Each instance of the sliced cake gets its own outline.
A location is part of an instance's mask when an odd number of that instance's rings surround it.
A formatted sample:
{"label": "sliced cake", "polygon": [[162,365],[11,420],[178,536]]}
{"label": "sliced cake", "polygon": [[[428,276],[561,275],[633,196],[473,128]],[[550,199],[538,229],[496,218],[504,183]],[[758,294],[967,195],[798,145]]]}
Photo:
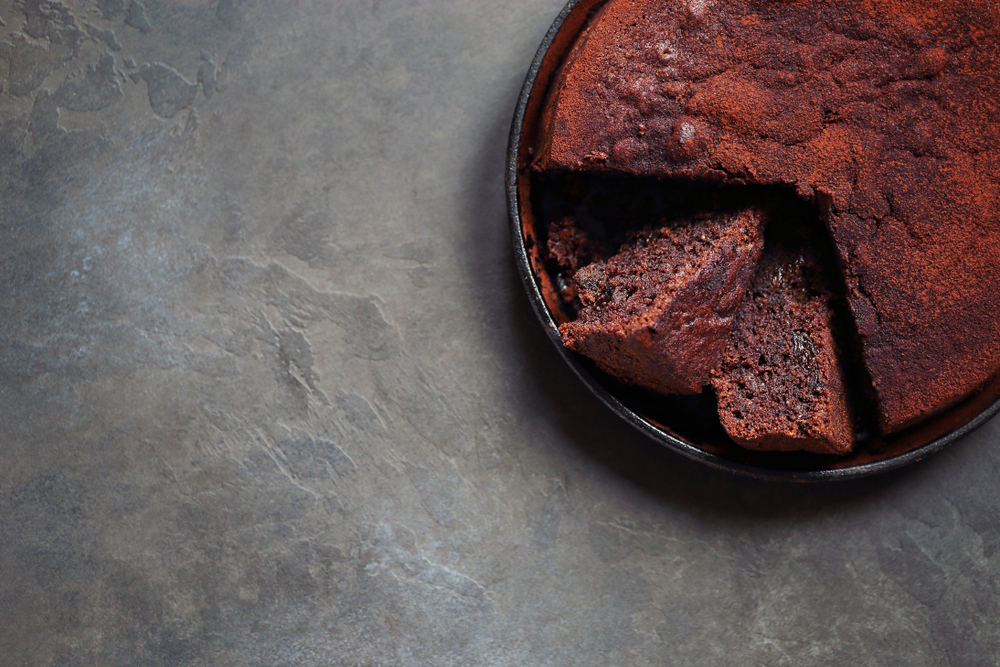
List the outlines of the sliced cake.
{"label": "sliced cake", "polygon": [[720,420],[730,437],[741,446],[756,450],[788,451],[803,450],[815,453],[839,455],[850,451],[854,444],[854,426],[845,390],[845,382],[832,327],[831,296],[820,279],[817,263],[806,253],[769,249],[740,308],[735,328],[711,382],[717,394]]}
{"label": "sliced cake", "polygon": [[601,369],[624,380],[663,393],[694,394],[710,383],[712,369],[718,365],[733,328],[734,317],[752,277],[763,246],[763,215],[757,208],[693,219],[681,220],[637,233],[618,253],[606,261],[595,262],[575,272],[581,306],[578,318],[559,327],[565,346],[593,359]]}
{"label": "sliced cake", "polygon": [[788,2],[749,0],[609,0],[596,14],[550,86],[534,153],[534,169],[564,172],[592,171],[788,187],[819,206],[839,255],[849,304],[883,433],[900,431],[960,402],[1000,370],[1000,61],[1000,4],[991,0],[860,0]]}

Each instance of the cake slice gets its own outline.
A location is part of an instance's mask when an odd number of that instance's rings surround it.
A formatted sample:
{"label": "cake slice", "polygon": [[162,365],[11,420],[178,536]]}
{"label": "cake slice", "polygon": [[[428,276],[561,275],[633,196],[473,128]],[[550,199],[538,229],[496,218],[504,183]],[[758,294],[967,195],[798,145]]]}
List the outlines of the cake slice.
{"label": "cake slice", "polygon": [[735,329],[726,347],[720,367],[713,374],[712,384],[717,394],[720,419],[730,438],[747,449],[781,451],[803,450],[815,453],[840,455],[850,451],[854,444],[854,426],[845,391],[845,383],[832,330],[831,296],[819,278],[819,270],[814,260],[803,252],[775,251],[769,249],[740,308]]}
{"label": "cake slice", "polygon": [[621,379],[666,394],[694,394],[710,383],[712,369],[718,366],[732,330],[737,309],[751,281],[763,246],[763,217],[760,211],[752,209],[678,221],[637,233],[612,258],[587,265],[574,273],[581,305],[578,318],[559,327],[565,346],[594,360],[601,369]]}

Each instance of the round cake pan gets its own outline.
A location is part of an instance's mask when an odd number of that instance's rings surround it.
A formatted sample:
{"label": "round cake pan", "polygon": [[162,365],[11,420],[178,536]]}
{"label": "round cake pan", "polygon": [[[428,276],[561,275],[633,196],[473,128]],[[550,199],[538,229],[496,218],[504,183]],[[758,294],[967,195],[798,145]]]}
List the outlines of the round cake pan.
{"label": "round cake pan", "polygon": [[904,432],[883,438],[875,438],[850,456],[833,458],[801,453],[752,452],[736,446],[721,429],[717,419],[687,399],[655,396],[625,385],[600,371],[591,361],[564,348],[558,330],[560,306],[553,278],[547,271],[535,221],[529,165],[545,94],[561,62],[587,21],[605,0],[571,0],[556,18],[533,59],[517,103],[507,150],[505,181],[509,221],[517,265],[534,310],[558,352],[595,395],[630,424],[673,451],[712,467],[759,479],[803,482],[852,479],[892,470],[920,460],[958,440],[986,422],[1000,410],[1000,374],[984,387],[952,409]]}

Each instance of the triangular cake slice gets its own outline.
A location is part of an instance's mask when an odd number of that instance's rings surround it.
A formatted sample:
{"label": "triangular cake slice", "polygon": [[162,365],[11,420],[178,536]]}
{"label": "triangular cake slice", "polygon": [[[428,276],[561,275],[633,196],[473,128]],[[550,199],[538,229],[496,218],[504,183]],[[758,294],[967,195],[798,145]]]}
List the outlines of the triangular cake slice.
{"label": "triangular cake slice", "polygon": [[736,312],[753,276],[763,245],[763,216],[756,208],[679,221],[637,233],[616,255],[578,270],[575,275],[581,305],[578,318],[559,327],[565,346],[594,360],[601,369],[623,380],[666,394],[694,394],[710,383],[712,369],[718,365],[733,328]]}
{"label": "triangular cake slice", "polygon": [[727,345],[721,365],[713,374],[712,384],[717,394],[720,419],[730,438],[747,449],[779,451],[803,450],[815,453],[841,455],[852,450],[854,443],[854,425],[845,390],[844,375],[832,329],[831,296],[819,278],[819,270],[813,259],[804,253],[769,249],[740,308],[735,329]]}

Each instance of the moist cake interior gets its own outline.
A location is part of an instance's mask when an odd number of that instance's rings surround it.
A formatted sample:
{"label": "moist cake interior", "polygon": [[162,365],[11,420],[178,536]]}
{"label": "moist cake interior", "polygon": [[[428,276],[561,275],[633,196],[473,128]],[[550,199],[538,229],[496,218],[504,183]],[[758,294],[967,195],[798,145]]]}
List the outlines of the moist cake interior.
{"label": "moist cake interior", "polygon": [[[594,262],[576,271],[573,277],[581,306],[578,318],[559,327],[566,347],[592,358],[602,369],[625,380],[666,394],[696,394],[710,382],[713,369],[718,366],[732,332],[738,309],[751,283],[763,246],[764,213],[756,209],[742,209],[659,223],[632,233],[628,242],[606,261]],[[549,253],[562,256],[560,239],[553,243],[552,235],[565,228],[554,224],[550,229]]]}
{"label": "moist cake interior", "polygon": [[[766,208],[769,220],[765,229],[765,255],[805,248],[815,260],[815,266],[831,296],[830,304],[834,312],[833,328],[845,373],[847,400],[856,416],[856,445],[859,450],[877,452],[884,444],[875,427],[871,397],[865,394],[866,381],[852,321],[844,297],[845,286],[836,265],[836,257],[818,206],[802,199],[792,189],[779,186],[722,185],[709,182],[596,173],[538,172],[532,174],[532,200],[536,239],[545,247],[550,225],[572,218],[586,233],[592,258],[612,257],[636,231],[668,221],[702,215],[707,211],[735,211],[749,207]],[[588,366],[610,391],[653,422],[666,425],[684,439],[711,452],[719,449],[719,442],[731,442],[719,420],[716,397],[711,387],[694,396],[663,395],[626,383],[601,371],[593,361],[580,355],[581,362]],[[754,464],[790,469],[807,466],[830,456],[800,452],[747,452],[735,444],[724,448],[727,456],[752,458]],[[546,268],[554,285],[573,284],[565,265],[550,256]],[[578,317],[579,300],[562,299],[560,320],[571,321]]]}

